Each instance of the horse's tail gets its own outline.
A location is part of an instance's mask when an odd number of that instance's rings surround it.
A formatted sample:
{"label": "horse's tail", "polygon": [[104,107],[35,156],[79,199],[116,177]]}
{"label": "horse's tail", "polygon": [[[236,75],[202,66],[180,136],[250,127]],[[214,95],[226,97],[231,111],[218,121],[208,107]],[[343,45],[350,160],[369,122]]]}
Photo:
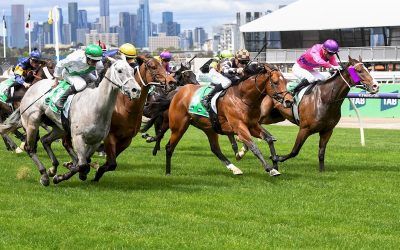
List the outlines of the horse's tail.
{"label": "horse's tail", "polygon": [[142,133],[146,132],[146,131],[152,127],[157,119],[158,118],[163,116],[164,111],[168,110],[171,102],[172,101],[166,98],[163,98],[158,101],[158,103],[157,108],[154,113],[151,117],[149,121],[146,122],[144,126],[140,131]]}
{"label": "horse's tail", "polygon": [[0,124],[0,134],[6,134],[12,132],[21,127],[22,127],[21,116],[20,109],[18,108],[7,118],[3,124]]}

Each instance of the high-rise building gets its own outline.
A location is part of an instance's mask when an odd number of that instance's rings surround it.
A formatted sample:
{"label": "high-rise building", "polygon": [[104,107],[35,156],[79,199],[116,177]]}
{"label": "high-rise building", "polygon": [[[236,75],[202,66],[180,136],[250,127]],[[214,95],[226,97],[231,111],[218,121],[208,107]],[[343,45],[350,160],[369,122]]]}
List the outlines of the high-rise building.
{"label": "high-rise building", "polygon": [[140,0],[139,4],[139,8],[137,12],[138,31],[137,34],[137,46],[140,47],[148,47],[149,36],[151,35],[151,24],[150,17],[149,4],[149,0]]}
{"label": "high-rise building", "polygon": [[85,45],[86,43],[86,34],[90,33],[88,28],[78,28],[77,31],[77,42],[76,40],[77,45],[82,44],[80,45]]}
{"label": "high-rise building", "polygon": [[197,48],[202,48],[202,47],[207,39],[207,35],[203,27],[196,27],[194,31],[194,47]]}
{"label": "high-rise building", "polygon": [[131,40],[130,42],[134,44],[136,47],[137,39],[137,32],[138,28],[137,19],[137,15],[135,14],[130,14],[130,32]]}
{"label": "high-rise building", "polygon": [[[63,17],[62,10],[61,8],[57,8],[56,11],[58,11],[58,14],[59,18],[57,27],[58,37],[58,42],[61,43],[64,41],[63,34]],[[55,26],[53,23],[53,37],[55,34]],[[55,43],[56,42],[54,36],[53,38],[53,43]]]}
{"label": "high-rise building", "polygon": [[131,35],[131,17],[129,12],[120,12],[119,15],[119,26],[122,28],[123,32],[122,31],[123,36],[120,37],[120,43],[132,42]]}
{"label": "high-rise building", "polygon": [[76,30],[78,27],[78,6],[77,2],[72,2],[68,3],[68,21],[71,27],[71,31],[70,32],[71,36],[71,40],[72,42],[76,42]]}
{"label": "high-rise building", "polygon": [[109,31],[110,26],[109,7],[109,0],[100,0],[100,17],[99,22],[101,25],[101,32],[108,33]]}
{"label": "high-rise building", "polygon": [[173,13],[171,12],[162,12],[162,23],[158,25],[158,32],[166,33],[167,36],[178,36],[180,33],[180,24],[173,22]]}
{"label": "high-rise building", "polygon": [[43,38],[44,44],[53,44],[53,24],[49,24],[48,22],[44,22],[43,25]]}
{"label": "high-rise building", "polygon": [[11,27],[12,25],[11,34],[11,40],[10,47],[23,48],[25,47],[25,24],[24,5],[20,4],[13,4],[15,5],[11,5]]}
{"label": "high-rise building", "polygon": [[88,28],[87,13],[87,11],[85,10],[79,10],[78,13],[78,28],[82,29],[87,28]]}
{"label": "high-rise building", "polygon": [[71,24],[67,23],[69,24],[63,24],[63,38],[62,43],[65,44],[71,44],[72,40],[71,29]]}
{"label": "high-rise building", "polygon": [[162,23],[166,24],[174,22],[173,21],[173,14],[172,12],[166,11],[167,12],[162,12]]}
{"label": "high-rise building", "polygon": [[175,36],[166,36],[166,34],[164,33],[159,33],[159,35],[157,36],[153,36],[149,38],[149,48],[150,52],[156,51],[156,50],[160,49],[173,48],[178,49],[180,44],[179,39],[179,37]]}
{"label": "high-rise building", "polygon": [[106,44],[107,47],[117,47],[119,43],[118,38],[118,33],[99,33],[95,30],[91,30],[90,33],[85,35],[86,37],[86,45],[91,44],[97,44],[99,40]]}

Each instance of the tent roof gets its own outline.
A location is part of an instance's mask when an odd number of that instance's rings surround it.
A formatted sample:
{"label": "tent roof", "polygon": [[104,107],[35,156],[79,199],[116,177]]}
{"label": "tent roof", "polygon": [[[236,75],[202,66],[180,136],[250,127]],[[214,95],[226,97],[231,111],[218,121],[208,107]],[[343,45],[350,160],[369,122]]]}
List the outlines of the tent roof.
{"label": "tent roof", "polygon": [[260,32],[283,31],[318,30],[341,29],[352,28],[375,27],[400,26],[400,18],[398,17],[400,8],[400,1],[396,0],[381,0],[377,1],[355,0],[299,0],[260,18],[239,27],[241,32]]}

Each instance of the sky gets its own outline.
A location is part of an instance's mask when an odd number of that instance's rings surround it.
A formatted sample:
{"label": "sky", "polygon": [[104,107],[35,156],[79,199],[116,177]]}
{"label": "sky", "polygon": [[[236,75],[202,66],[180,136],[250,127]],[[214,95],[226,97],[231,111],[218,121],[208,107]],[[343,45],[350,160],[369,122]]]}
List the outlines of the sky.
{"label": "sky", "polygon": [[[181,24],[181,30],[186,29],[193,29],[196,27],[205,27],[209,33],[212,27],[223,24],[235,22],[235,13],[242,11],[257,11],[276,10],[279,5],[285,5],[293,2],[296,0],[149,0],[150,4],[150,13],[152,22],[157,23],[161,23],[161,12],[166,11],[172,11],[174,14],[174,21]],[[50,8],[56,5],[60,6],[63,10],[64,22],[68,22],[68,2],[78,2],[78,9],[86,9],[88,12],[88,18],[91,23],[99,16],[99,0],[69,0],[65,1],[57,0],[27,0],[23,1],[19,0],[14,0],[8,1],[4,0],[0,0],[0,14],[4,10],[6,15],[11,15],[11,4],[24,4],[26,14],[30,8],[31,14],[31,20],[41,22],[47,20],[47,16]],[[110,17],[111,25],[118,25],[118,13],[124,11],[132,13],[136,13],[139,4],[139,0],[109,0],[110,4]]]}

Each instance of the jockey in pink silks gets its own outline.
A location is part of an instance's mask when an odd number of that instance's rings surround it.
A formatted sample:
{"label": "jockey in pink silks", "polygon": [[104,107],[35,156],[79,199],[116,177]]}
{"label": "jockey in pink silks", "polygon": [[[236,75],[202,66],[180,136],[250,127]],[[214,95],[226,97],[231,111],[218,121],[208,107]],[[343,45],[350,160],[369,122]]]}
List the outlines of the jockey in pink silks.
{"label": "jockey in pink silks", "polygon": [[327,78],[314,68],[320,67],[329,68],[337,70],[341,68],[338,63],[334,55],[338,53],[339,49],[339,44],[334,40],[330,39],[321,44],[316,44],[309,49],[303,54],[297,60],[292,69],[293,74],[300,80],[300,82],[293,91],[295,93],[304,87],[309,85],[309,84],[319,80],[324,80]]}

